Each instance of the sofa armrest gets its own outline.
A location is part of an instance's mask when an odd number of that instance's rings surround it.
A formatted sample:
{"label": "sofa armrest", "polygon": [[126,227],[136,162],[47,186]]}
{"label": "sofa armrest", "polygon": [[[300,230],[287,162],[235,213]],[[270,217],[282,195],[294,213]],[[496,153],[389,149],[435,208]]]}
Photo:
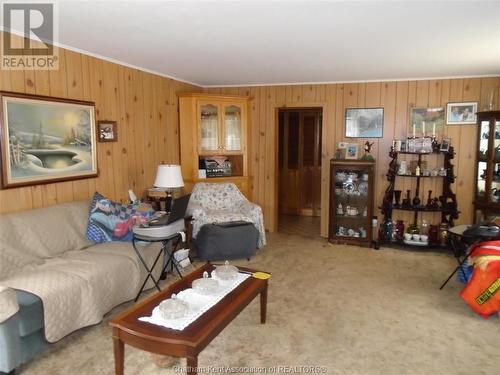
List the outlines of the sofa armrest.
{"label": "sofa armrest", "polygon": [[13,289],[1,286],[0,287],[0,346],[3,350],[0,350],[0,372],[5,373],[9,373],[21,364],[21,344],[19,332],[18,316],[19,306],[17,302],[16,293]]}
{"label": "sofa armrest", "polygon": [[0,286],[0,323],[5,321],[14,315],[19,311],[19,307],[16,296],[16,292],[13,289],[2,286]]}

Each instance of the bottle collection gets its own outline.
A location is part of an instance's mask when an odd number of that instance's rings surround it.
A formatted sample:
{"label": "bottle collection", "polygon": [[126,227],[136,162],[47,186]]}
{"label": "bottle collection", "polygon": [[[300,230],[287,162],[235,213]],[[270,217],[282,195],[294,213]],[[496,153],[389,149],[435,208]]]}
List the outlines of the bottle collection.
{"label": "bottle collection", "polygon": [[411,224],[406,226],[404,220],[388,220],[381,225],[379,231],[379,238],[383,239],[385,242],[402,243],[410,245],[425,246],[431,245],[434,246],[446,246],[449,235],[449,225],[446,223],[442,223],[438,225],[429,224],[429,222],[425,219],[416,224]]}
{"label": "bottle collection", "polygon": [[432,197],[432,190],[428,190],[427,200],[424,204],[416,194],[412,199],[410,195],[411,191],[406,189],[406,195],[401,201],[402,191],[400,190],[393,190],[393,200],[392,207],[397,208],[404,208],[408,209],[417,208],[421,209],[434,210],[443,209],[447,207],[446,197],[442,196],[436,197]]}

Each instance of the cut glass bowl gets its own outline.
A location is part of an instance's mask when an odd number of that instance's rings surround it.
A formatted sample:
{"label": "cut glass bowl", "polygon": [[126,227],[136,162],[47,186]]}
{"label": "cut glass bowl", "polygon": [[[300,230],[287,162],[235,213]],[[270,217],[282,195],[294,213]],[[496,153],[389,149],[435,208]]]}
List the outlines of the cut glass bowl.
{"label": "cut glass bowl", "polygon": [[200,294],[204,295],[208,295],[213,294],[218,290],[219,285],[218,281],[214,279],[209,277],[207,272],[205,271],[203,275],[203,278],[197,279],[192,282],[192,286],[193,290]]}
{"label": "cut glass bowl", "polygon": [[172,294],[171,298],[163,301],[159,305],[159,313],[163,319],[177,319],[186,316],[188,309],[188,305],[181,300],[177,298],[175,294]]}
{"label": "cut glass bowl", "polygon": [[236,266],[230,265],[228,261],[225,261],[225,264],[221,266],[217,266],[215,270],[214,271],[216,276],[221,280],[231,280],[235,279],[238,273],[238,270]]}

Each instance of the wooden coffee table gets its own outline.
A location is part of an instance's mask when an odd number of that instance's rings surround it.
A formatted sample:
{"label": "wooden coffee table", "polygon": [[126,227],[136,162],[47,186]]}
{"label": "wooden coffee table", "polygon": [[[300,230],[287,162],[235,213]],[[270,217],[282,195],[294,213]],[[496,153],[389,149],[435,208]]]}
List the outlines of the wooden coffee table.
{"label": "wooden coffee table", "polygon": [[[248,278],[209,310],[182,331],[175,330],[140,321],[138,317],[151,316],[153,310],[161,301],[170,297],[172,293],[177,293],[191,286],[192,281],[203,276],[204,271],[210,272],[215,268],[212,264],[208,263],[181,279],[163,291],[155,294],[124,311],[110,322],[113,332],[115,367],[115,373],[121,375],[124,371],[124,343],[148,352],[177,357],[187,357],[187,374],[196,374],[198,354],[260,293],[260,316],[262,325],[266,320],[268,280],[263,280],[252,277]],[[239,267],[243,271],[255,272],[255,270]]]}

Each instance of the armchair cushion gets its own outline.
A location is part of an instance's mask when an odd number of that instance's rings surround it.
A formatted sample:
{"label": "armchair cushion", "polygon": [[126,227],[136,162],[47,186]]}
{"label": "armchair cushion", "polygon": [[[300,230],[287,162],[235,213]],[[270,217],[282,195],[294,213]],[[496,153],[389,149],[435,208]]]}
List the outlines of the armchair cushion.
{"label": "armchair cushion", "polygon": [[203,225],[207,224],[228,222],[233,221],[245,221],[253,223],[259,232],[258,248],[265,246],[266,241],[262,209],[257,205],[247,200],[246,198],[233,183],[199,183],[194,186],[191,196],[188,208],[189,214],[193,216],[194,221],[193,226],[193,237],[195,238]]}

